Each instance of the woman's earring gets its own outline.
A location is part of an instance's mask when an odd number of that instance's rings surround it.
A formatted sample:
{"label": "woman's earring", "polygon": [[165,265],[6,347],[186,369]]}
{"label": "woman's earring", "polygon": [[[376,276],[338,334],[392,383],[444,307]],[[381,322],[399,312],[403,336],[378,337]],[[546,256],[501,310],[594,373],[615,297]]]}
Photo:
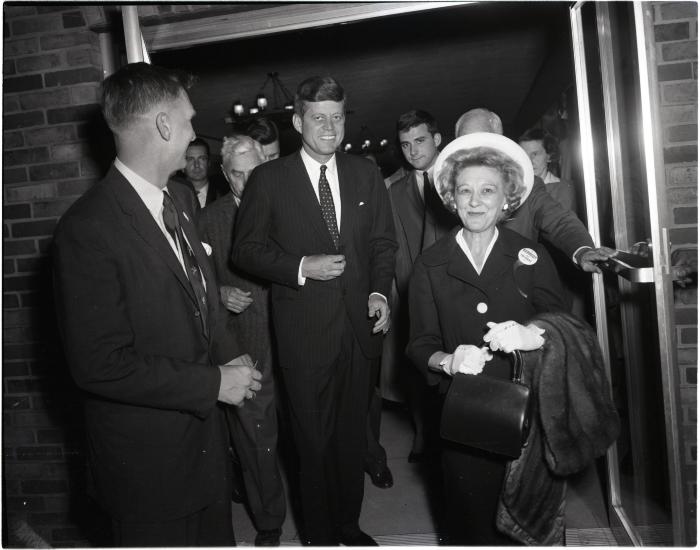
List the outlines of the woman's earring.
{"label": "woman's earring", "polygon": [[507,209],[508,211],[509,205],[507,203],[503,205],[502,210],[506,211]]}

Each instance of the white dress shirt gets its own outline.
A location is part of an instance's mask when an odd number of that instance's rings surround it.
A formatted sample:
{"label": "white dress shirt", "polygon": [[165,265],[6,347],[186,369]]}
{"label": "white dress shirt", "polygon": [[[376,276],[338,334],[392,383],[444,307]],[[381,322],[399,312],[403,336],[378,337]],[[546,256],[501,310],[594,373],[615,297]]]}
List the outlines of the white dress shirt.
{"label": "white dress shirt", "polygon": [[196,192],[198,201],[199,201],[200,207],[203,208],[206,206],[207,195],[208,193],[209,183],[207,182],[203,187]]}
{"label": "white dress shirt", "polygon": [[[334,204],[338,229],[339,233],[341,228],[341,201],[336,159],[335,153],[324,165],[327,167],[326,174]],[[320,169],[322,164],[311,157],[302,146],[301,153],[301,157],[320,205],[319,187]]]}
{"label": "white dress shirt", "polygon": [[482,264],[478,265],[472,254],[466,241],[463,235],[464,229],[456,233],[456,241],[479,276],[488,258],[499,235],[498,228],[494,226],[494,234],[485,252]]}
{"label": "white dress shirt", "polygon": [[414,170],[415,176],[415,180],[418,191],[422,199],[425,200],[424,179],[423,172],[427,172],[431,183],[435,182],[434,181],[434,163],[426,170]]}

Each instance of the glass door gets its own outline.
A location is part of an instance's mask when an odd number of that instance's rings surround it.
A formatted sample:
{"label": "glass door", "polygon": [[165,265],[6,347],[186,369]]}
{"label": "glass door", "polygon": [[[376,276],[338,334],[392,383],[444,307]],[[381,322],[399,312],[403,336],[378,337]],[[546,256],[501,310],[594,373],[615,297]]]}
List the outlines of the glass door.
{"label": "glass door", "polygon": [[672,286],[667,235],[667,212],[663,194],[656,191],[664,186],[663,161],[660,147],[654,48],[647,48],[651,6],[638,2],[579,2],[570,9],[581,136],[581,151],[589,230],[597,245],[621,250],[620,261],[610,262],[604,274],[594,276],[593,286],[596,330],[609,370],[614,399],[622,422],[622,433],[607,455],[608,484],[611,528],[620,544],[667,546],[683,544],[684,532],[680,475],[677,387],[672,312]]}

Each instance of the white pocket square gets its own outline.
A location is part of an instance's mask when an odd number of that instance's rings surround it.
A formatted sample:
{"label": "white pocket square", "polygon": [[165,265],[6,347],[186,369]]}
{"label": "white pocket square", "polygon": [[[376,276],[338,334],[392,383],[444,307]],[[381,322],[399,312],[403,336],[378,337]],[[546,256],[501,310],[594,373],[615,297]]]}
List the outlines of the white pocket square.
{"label": "white pocket square", "polygon": [[364,203],[366,202],[362,201],[358,204],[358,206],[362,206],[366,204]]}
{"label": "white pocket square", "polygon": [[207,256],[211,256],[212,252],[212,247],[207,243],[203,242],[201,243],[205,251]]}
{"label": "white pocket square", "polygon": [[185,220],[189,222],[190,221],[186,213],[184,211],[182,212],[184,219],[185,217]]}

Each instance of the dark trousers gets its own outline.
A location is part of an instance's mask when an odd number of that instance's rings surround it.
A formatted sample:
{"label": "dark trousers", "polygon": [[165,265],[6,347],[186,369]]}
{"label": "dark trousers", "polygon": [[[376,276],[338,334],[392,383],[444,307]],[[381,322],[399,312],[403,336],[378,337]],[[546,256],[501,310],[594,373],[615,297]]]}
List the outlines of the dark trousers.
{"label": "dark trousers", "polygon": [[255,526],[258,531],[282,528],[286,512],[286,500],[280,472],[277,449],[278,427],[273,370],[271,364],[263,364],[261,370],[261,388],[256,394],[255,398],[246,400],[242,407],[226,406],[226,414],[229,430],[235,453],[240,463],[248,502]]}
{"label": "dark trousers", "polygon": [[303,538],[312,545],[331,545],[337,543],[339,535],[345,531],[357,529],[364,492],[364,461],[366,450],[366,428],[370,379],[370,362],[364,357],[348,319],[337,358],[331,364],[314,366],[300,365],[282,369],[289,402],[290,420],[299,457],[301,506],[303,519]]}
{"label": "dark trousers", "polygon": [[230,495],[226,494],[217,502],[195,513],[185,517],[167,521],[143,523],[112,520],[112,527],[115,547],[171,547],[194,546],[236,546],[232,523]]}

